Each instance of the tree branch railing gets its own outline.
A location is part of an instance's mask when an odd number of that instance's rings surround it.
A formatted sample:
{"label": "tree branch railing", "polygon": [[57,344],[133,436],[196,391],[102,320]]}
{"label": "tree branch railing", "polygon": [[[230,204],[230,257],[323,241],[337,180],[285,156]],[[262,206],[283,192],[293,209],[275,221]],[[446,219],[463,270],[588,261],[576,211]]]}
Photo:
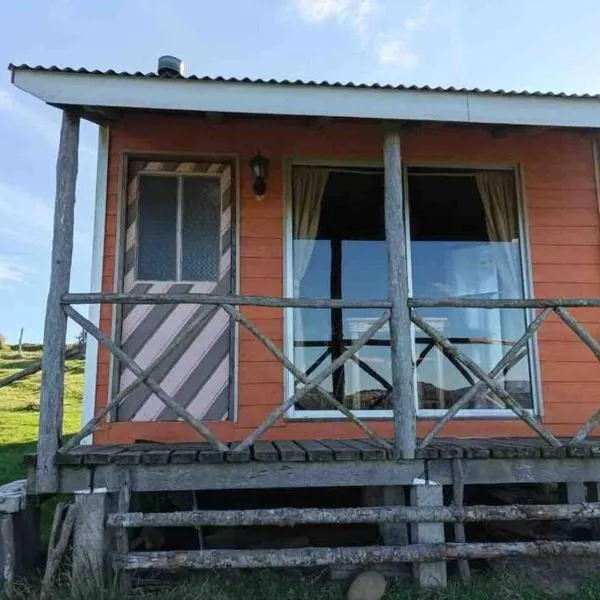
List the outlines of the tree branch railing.
{"label": "tree branch railing", "polygon": [[[112,398],[79,432],[60,447],[59,453],[69,452],[96,429],[109,413],[119,407],[136,388],[145,385],[169,408],[219,451],[244,452],[254,443],[296,403],[308,394],[315,393],[326,403],[339,412],[379,446],[399,456],[398,440],[393,444],[383,438],[351,410],[322,387],[323,382],[347,362],[352,360],[360,369],[371,368],[356,355],[363,346],[389,346],[390,340],[372,339],[390,319],[390,302],[383,300],[354,301],[337,299],[308,299],[202,294],[66,294],[61,298],[64,312],[111,352],[114,357],[132,371],[136,379]],[[567,309],[574,307],[600,307],[600,298],[503,299],[499,300],[462,298],[424,299],[409,298],[411,322],[427,336],[415,338],[427,346],[413,362],[413,371],[434,348],[438,349],[464,374],[469,376],[471,387],[436,421],[418,447],[426,448],[446,425],[475,398],[487,390],[551,446],[560,446],[561,442],[507,391],[496,379],[528,355],[528,347],[542,324],[553,314],[568,326],[600,361],[600,344]],[[229,448],[202,422],[177,403],[153,376],[159,366],[180,347],[194,338],[209,316],[219,309],[226,311],[229,316],[256,337],[293,377],[299,385],[289,397],[270,413],[254,431],[233,448]],[[355,340],[344,340],[344,352],[324,369],[316,371],[330,353],[326,350],[319,357],[317,366],[303,372],[288,358],[280,347],[262,332],[240,309],[245,306],[285,308],[352,309],[382,309],[382,314]],[[214,309],[196,316],[181,335],[176,337],[148,367],[143,368],[97,327],[73,308],[75,304],[99,304],[190,304],[211,305]],[[417,313],[420,308],[542,309],[515,343],[485,338],[446,337]],[[506,353],[488,373],[458,347],[467,342],[510,346]],[[581,443],[600,423],[600,409],[580,429],[569,443]],[[381,376],[381,383],[390,394],[394,393],[392,386]],[[301,346],[317,347],[313,342],[297,342]]]}

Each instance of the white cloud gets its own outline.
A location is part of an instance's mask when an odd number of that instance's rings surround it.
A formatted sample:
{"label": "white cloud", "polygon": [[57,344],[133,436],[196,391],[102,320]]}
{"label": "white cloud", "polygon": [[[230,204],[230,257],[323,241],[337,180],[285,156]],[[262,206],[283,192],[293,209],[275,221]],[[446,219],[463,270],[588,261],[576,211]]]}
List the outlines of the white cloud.
{"label": "white cloud", "polygon": [[4,257],[0,256],[0,290],[6,282],[19,282],[23,280],[25,273],[21,266],[10,262]]}
{"label": "white cloud", "polygon": [[293,0],[293,4],[303,20],[309,23],[320,24],[332,20],[342,23],[346,23],[355,33],[366,40],[369,16],[374,13],[378,5],[378,0]]}
{"label": "white cloud", "polygon": [[345,24],[353,34],[359,38],[365,50],[374,56],[382,65],[406,69],[414,68],[420,60],[414,46],[414,37],[428,26],[432,8],[432,0],[417,0],[417,7],[415,13],[399,18],[399,7],[404,8],[408,5],[394,0],[382,7],[383,0],[291,0],[294,7],[305,22],[319,25],[331,21]]}
{"label": "white cloud", "polygon": [[430,16],[432,6],[430,0],[421,0],[418,14],[415,16],[406,17],[397,29],[382,33],[375,40],[373,48],[375,55],[382,64],[387,65],[393,65],[405,69],[415,68],[419,61],[418,56],[413,47],[413,39],[415,34],[427,27]]}
{"label": "white cloud", "polygon": [[58,141],[59,133],[55,120],[46,116],[42,110],[37,110],[23,102],[18,101],[16,97],[16,92],[0,89],[0,112],[8,113],[12,118],[17,120],[31,129],[38,135],[42,137],[50,144],[57,145]]}
{"label": "white cloud", "polygon": [[[22,100],[18,99],[19,92],[12,88],[0,89],[0,113],[6,113],[11,119],[15,120],[41,138],[52,147],[58,149],[60,129],[60,112],[30,98]],[[94,154],[96,150],[80,135],[80,151],[87,155]]]}
{"label": "white cloud", "polygon": [[8,244],[17,244],[21,248],[37,248],[49,246],[50,242],[53,223],[53,213],[49,202],[15,187],[0,182],[0,242],[5,249]]}
{"label": "white cloud", "polygon": [[319,23],[333,18],[337,19],[341,19],[347,16],[351,4],[351,0],[295,0],[296,7],[303,19],[309,22]]}
{"label": "white cloud", "polygon": [[415,67],[418,63],[418,55],[408,46],[406,41],[400,37],[396,38],[392,36],[387,39],[381,39],[376,42],[374,50],[379,62],[385,65],[394,65],[406,69]]}

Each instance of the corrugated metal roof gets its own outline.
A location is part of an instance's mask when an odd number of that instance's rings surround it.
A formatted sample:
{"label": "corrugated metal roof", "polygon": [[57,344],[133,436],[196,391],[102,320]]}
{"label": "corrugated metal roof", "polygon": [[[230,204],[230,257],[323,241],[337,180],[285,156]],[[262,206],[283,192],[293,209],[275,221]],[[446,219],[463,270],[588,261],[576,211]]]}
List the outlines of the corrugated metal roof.
{"label": "corrugated metal roof", "polygon": [[67,73],[104,76],[115,76],[129,78],[182,79],[192,81],[236,83],[245,83],[269,85],[280,85],[372,89],[382,89],[427,92],[437,92],[505,96],[587,99],[596,100],[600,99],[600,94],[568,94],[564,92],[523,91],[509,90],[498,90],[473,88],[460,88],[456,87],[380,84],[371,84],[348,82],[308,81],[300,80],[225,77],[219,76],[215,77],[194,75],[185,76],[175,75],[164,75],[160,76],[154,72],[133,72],[109,70],[88,69],[83,67],[79,68],[63,68],[56,66],[45,67],[40,65],[34,66],[25,64],[15,65],[11,63],[8,67],[11,71],[18,70]]}

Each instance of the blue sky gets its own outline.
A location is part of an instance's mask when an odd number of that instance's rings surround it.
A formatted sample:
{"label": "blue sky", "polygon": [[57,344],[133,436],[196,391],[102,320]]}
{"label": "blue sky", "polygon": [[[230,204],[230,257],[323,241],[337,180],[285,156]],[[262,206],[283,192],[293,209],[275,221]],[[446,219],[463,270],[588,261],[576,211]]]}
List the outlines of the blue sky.
{"label": "blue sky", "polygon": [[[187,73],[219,75],[466,86],[472,87],[600,93],[600,3],[596,0],[357,0],[207,0],[152,2],[147,0],[23,0],[4,4],[0,36],[0,62],[154,71],[157,56],[170,52],[184,59]],[[0,332],[15,342],[23,325],[27,342],[41,340],[49,272],[55,161],[61,113],[12,87],[7,70],[0,78],[0,318]],[[89,279],[97,130],[87,123],[82,128],[72,291],[87,291]]]}

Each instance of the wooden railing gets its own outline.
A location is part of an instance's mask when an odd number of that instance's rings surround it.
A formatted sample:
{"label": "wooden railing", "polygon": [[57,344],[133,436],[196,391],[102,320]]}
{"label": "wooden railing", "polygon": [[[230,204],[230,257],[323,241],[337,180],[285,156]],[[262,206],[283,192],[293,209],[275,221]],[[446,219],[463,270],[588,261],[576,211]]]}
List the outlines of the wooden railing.
{"label": "wooden railing", "polygon": [[[353,359],[361,348],[371,342],[374,335],[389,321],[391,313],[388,302],[379,300],[351,301],[328,299],[300,299],[253,296],[222,296],[206,294],[66,294],[62,299],[65,313],[112,353],[115,358],[134,373],[136,380],[121,391],[84,426],[82,430],[59,449],[61,453],[68,452],[94,431],[108,413],[118,408],[135,388],[145,384],[166,405],[217,449],[243,452],[256,441],[297,402],[314,391],[332,408],[337,410],[380,446],[402,458],[400,432],[396,430],[393,444],[384,439],[366,423],[322,386],[323,382],[349,360]],[[183,303],[219,305],[236,321],[256,337],[302,386],[270,413],[256,429],[231,450],[203,423],[175,401],[153,377],[153,373],[172,353],[195,336],[201,323],[200,317],[191,322],[185,332],[174,340],[150,366],[144,369],[97,327],[75,310],[72,305],[101,303],[120,304],[172,304]],[[421,448],[427,447],[444,426],[477,396],[489,390],[505,407],[513,412],[550,445],[559,447],[562,443],[507,391],[496,379],[527,355],[529,342],[553,312],[577,335],[599,360],[600,344],[567,310],[571,307],[600,307],[600,299],[550,299],[480,300],[449,298],[443,299],[411,299],[407,302],[412,323],[425,334],[428,347],[437,347],[465,372],[471,375],[473,385],[443,415],[420,443]],[[343,353],[322,370],[308,374],[297,367],[271,339],[240,311],[241,306],[297,308],[383,309],[381,314],[359,338],[351,340]],[[419,315],[417,309],[424,308],[477,308],[490,310],[535,308],[540,310],[523,334],[488,373],[458,347],[461,343],[446,337]],[[600,409],[581,428],[573,439],[573,443],[582,442],[600,422]],[[408,364],[412,376],[414,372],[412,353],[409,349],[399,358]],[[412,417],[401,412],[403,402],[393,401],[394,418],[398,410],[400,420]],[[406,389],[391,388],[391,395],[397,397],[406,394]],[[410,333],[406,331],[400,334],[410,348]],[[399,367],[392,359],[392,373]]]}

